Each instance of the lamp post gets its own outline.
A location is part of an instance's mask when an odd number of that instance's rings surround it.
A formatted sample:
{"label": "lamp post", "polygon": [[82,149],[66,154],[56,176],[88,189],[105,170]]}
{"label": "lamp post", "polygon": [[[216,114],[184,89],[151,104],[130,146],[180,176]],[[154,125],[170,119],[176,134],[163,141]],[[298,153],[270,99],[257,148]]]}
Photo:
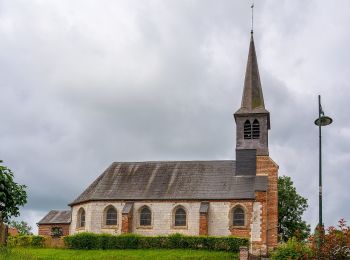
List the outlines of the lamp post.
{"label": "lamp post", "polygon": [[[332,118],[329,117],[324,115],[321,104],[321,97],[322,96],[318,95],[319,111],[319,115],[317,119],[316,119],[314,123],[319,127],[319,222],[318,224],[319,232],[323,232],[322,207],[322,140],[321,127],[329,125],[333,122]],[[321,240],[319,237],[318,244],[319,250],[321,245]]]}

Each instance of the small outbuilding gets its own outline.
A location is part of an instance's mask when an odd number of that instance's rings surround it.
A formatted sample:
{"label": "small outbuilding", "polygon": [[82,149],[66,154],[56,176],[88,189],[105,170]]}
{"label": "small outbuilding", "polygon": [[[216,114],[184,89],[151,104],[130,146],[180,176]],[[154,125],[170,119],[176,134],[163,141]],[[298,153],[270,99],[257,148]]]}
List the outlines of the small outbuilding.
{"label": "small outbuilding", "polygon": [[57,237],[69,235],[69,229],[71,221],[71,211],[69,210],[51,210],[46,216],[37,223],[38,227],[38,234],[44,236],[50,236]]}

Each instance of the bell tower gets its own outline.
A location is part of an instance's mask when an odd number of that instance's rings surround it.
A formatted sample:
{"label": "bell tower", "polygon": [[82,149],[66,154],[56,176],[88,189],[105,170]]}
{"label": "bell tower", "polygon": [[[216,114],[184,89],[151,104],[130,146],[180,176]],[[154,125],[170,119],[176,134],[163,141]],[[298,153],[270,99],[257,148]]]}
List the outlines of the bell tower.
{"label": "bell tower", "polygon": [[251,34],[248,58],[245,77],[241,106],[234,114],[236,125],[236,151],[248,149],[256,149],[256,155],[269,155],[268,146],[268,131],[270,128],[270,113],[265,108],[263,95],[259,73],[253,35],[253,30]]}

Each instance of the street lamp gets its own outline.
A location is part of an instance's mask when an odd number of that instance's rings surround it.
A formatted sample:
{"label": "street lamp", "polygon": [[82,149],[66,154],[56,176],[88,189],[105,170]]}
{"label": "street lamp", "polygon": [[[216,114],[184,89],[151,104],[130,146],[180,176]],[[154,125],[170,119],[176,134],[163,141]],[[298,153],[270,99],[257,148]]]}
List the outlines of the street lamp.
{"label": "street lamp", "polygon": [[[319,111],[319,115],[317,119],[316,119],[314,123],[319,127],[319,221],[318,226],[319,228],[319,232],[322,232],[323,228],[322,213],[322,148],[321,143],[322,145],[321,127],[329,125],[333,122],[332,118],[329,117],[324,115],[321,104],[321,97],[322,96],[318,95]],[[321,240],[320,238],[318,245],[320,249]]]}

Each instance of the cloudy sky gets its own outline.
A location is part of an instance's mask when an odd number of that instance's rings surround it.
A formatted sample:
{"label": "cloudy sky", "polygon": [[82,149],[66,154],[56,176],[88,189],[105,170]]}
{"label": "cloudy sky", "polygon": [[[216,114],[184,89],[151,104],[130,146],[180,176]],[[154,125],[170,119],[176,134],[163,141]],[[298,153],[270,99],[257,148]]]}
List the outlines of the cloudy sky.
{"label": "cloudy sky", "polygon": [[[15,173],[16,181],[28,186],[28,203],[21,211],[21,219],[27,221],[36,229],[35,224],[51,209],[65,209],[112,161],[235,159],[235,123],[232,115],[240,105],[250,34],[250,2],[246,0],[234,1],[228,0],[126,1],[27,1],[1,0],[0,5],[0,94],[1,100],[0,157]],[[260,0],[255,2],[255,39],[266,107],[271,112],[270,155],[280,166],[280,175],[291,175],[299,192],[309,200],[309,208],[304,218],[314,226],[318,218],[318,129],[312,124],[317,114],[317,95],[321,93],[325,113],[333,117],[334,123],[324,129],[324,221],[326,225],[336,224],[339,218],[350,220],[349,193],[350,135],[349,105],[350,45],[350,1],[267,1]]]}

